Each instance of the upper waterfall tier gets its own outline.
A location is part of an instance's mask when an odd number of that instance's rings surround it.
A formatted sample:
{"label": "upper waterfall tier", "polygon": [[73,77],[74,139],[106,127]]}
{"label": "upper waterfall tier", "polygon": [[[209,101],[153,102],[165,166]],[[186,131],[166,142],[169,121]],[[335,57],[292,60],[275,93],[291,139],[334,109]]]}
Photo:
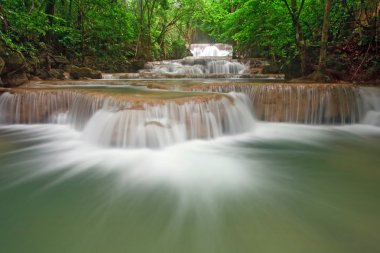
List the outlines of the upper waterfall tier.
{"label": "upper waterfall tier", "polygon": [[190,46],[190,50],[193,56],[196,57],[211,57],[232,57],[233,51],[232,45],[226,44],[191,44]]}
{"label": "upper waterfall tier", "polygon": [[192,44],[190,47],[193,56],[184,58],[179,60],[170,60],[151,62],[146,64],[144,69],[139,71],[139,76],[155,78],[159,77],[164,78],[170,77],[183,78],[212,77],[239,77],[244,74],[248,75],[249,66],[236,60],[232,60],[232,46],[225,44]]}
{"label": "upper waterfall tier", "polygon": [[108,80],[127,79],[164,79],[173,78],[177,79],[194,78],[228,78],[233,79],[242,78],[265,79],[277,79],[284,80],[284,74],[263,74],[263,67],[270,65],[266,59],[257,58],[240,61],[236,59],[232,59],[233,53],[233,49],[231,45],[225,44],[190,44],[190,50],[193,56],[188,56],[182,59],[155,61],[145,63],[143,68],[136,73],[107,73],[103,74],[103,78]]}

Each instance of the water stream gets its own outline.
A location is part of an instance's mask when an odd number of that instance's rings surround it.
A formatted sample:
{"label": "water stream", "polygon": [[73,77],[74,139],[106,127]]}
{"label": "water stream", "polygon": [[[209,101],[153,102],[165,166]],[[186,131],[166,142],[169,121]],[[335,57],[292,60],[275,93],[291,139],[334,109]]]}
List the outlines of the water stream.
{"label": "water stream", "polygon": [[260,84],[248,82],[211,80],[136,81],[87,81],[77,85],[45,83],[33,88],[2,91],[0,98],[0,252],[76,253],[158,252],[167,253],[293,252],[379,253],[380,173],[380,89],[373,87],[359,87],[348,85],[316,85]]}

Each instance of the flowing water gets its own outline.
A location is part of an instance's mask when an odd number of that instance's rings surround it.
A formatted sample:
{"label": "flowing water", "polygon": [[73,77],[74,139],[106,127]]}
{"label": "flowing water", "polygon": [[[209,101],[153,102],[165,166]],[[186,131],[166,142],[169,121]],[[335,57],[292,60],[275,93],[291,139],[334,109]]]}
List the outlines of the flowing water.
{"label": "flowing water", "polygon": [[[155,78],[163,78],[181,77],[194,78],[217,77],[238,77],[249,72],[248,65],[232,59],[232,45],[218,44],[213,45],[205,44],[191,44],[190,49],[192,56],[186,57],[180,60],[170,60],[153,62],[146,64],[145,69],[140,71],[139,76],[146,78],[152,77]],[[111,77],[106,75],[107,80]]]}
{"label": "flowing water", "polygon": [[[380,200],[380,89],[369,87],[360,88],[347,85],[298,85],[292,89],[289,85],[207,81],[149,81],[87,82],[80,86],[50,85],[27,89],[7,90],[0,95],[0,252],[47,252],[109,253],[124,252],[202,253],[259,252],[372,253],[379,252]],[[167,90],[155,90],[156,86]]]}

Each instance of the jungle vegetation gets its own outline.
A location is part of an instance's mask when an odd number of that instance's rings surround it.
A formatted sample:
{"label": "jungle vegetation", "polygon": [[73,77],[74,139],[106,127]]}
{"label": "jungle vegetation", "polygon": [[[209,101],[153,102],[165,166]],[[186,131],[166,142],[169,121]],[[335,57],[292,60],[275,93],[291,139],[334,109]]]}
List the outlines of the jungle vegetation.
{"label": "jungle vegetation", "polygon": [[380,46],[379,42],[380,24],[379,18],[380,0],[0,0],[1,38],[9,46],[23,53],[27,59],[34,59],[47,52],[65,57],[74,64],[81,66],[87,66],[105,71],[126,71],[135,62],[179,58],[189,55],[188,45],[197,42],[214,42],[229,43],[233,45],[235,57],[242,58],[262,57],[272,60],[272,71],[286,72],[293,76],[306,76],[317,73],[327,74],[334,79],[361,80],[374,80],[380,75]]}

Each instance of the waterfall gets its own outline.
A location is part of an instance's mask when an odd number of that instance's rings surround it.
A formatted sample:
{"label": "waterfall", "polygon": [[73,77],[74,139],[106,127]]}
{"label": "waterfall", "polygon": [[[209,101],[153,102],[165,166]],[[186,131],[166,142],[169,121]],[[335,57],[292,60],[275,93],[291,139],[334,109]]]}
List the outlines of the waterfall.
{"label": "waterfall", "polygon": [[365,87],[360,89],[360,98],[361,106],[362,110],[366,112],[364,117],[362,121],[362,123],[371,125],[375,125],[380,127],[380,90],[379,88],[369,87]]}
{"label": "waterfall", "polygon": [[242,74],[246,70],[246,66],[240,63],[236,62],[232,62],[224,60],[215,60],[208,62],[205,71],[205,73],[210,74]]}
{"label": "waterfall", "polygon": [[352,85],[326,84],[243,84],[221,84],[201,86],[192,90],[215,92],[241,92],[245,94],[250,98],[256,118],[263,121],[284,122],[307,124],[345,124],[362,123],[374,125],[380,125],[380,93],[378,88],[360,87],[356,87]]}
{"label": "waterfall", "polygon": [[[82,132],[84,139],[105,146],[126,147],[144,147],[157,148],[194,139],[211,139],[225,135],[241,133],[251,129],[254,124],[253,115],[259,120],[265,121],[320,125],[321,124],[352,124],[359,123],[380,126],[380,92],[378,88],[364,87],[342,84],[281,84],[224,83],[220,84],[207,84],[190,89],[194,91],[204,91],[211,92],[209,96],[196,96],[182,101],[140,102],[136,103],[127,96],[111,95],[104,93],[81,90],[50,89],[44,90],[21,90],[3,93],[0,97],[0,124],[31,124],[42,123],[69,124],[75,129]],[[214,93],[229,93],[225,97]]]}
{"label": "waterfall", "polygon": [[249,67],[248,65],[231,59],[232,53],[232,46],[227,44],[217,44],[213,45],[207,44],[192,44],[190,47],[193,56],[187,57],[181,60],[161,61],[151,62],[147,64],[146,68],[140,71],[140,76],[148,78],[152,77],[156,78],[165,77],[175,77],[180,78],[184,77],[188,78],[225,77],[239,77],[239,75],[247,74]]}
{"label": "waterfall", "polygon": [[213,45],[209,44],[193,44],[189,47],[191,52],[194,57],[203,57],[212,56],[221,57],[232,56],[232,46],[227,44],[217,44]]}
{"label": "waterfall", "polygon": [[157,148],[194,139],[209,139],[227,135],[241,133],[252,128],[254,122],[248,99],[244,94],[231,93],[227,96],[222,96],[218,98],[190,99],[184,103],[168,102],[155,104],[147,103],[137,105],[125,99],[103,95],[97,95],[67,91],[30,91],[26,92],[18,92],[13,94],[6,92],[0,96],[0,123],[26,124],[43,123],[69,124],[82,133],[85,140],[101,145],[128,148]]}

